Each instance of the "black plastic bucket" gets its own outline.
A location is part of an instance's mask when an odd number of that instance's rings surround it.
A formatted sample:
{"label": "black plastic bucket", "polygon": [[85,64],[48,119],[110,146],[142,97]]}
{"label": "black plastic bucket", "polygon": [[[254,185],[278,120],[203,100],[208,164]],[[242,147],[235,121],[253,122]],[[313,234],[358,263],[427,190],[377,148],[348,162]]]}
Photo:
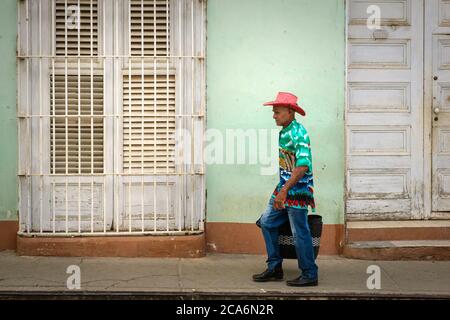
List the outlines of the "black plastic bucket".
{"label": "black plastic bucket", "polygon": [[[279,227],[279,236],[278,241],[280,253],[281,257],[287,259],[297,259],[297,257],[295,249],[295,245],[289,220],[287,220],[283,225]],[[308,220],[309,228],[311,233],[313,246],[314,250],[314,255],[316,259],[319,253],[322,230],[323,223],[321,215],[313,214],[308,215]],[[260,228],[260,219],[256,223]]]}

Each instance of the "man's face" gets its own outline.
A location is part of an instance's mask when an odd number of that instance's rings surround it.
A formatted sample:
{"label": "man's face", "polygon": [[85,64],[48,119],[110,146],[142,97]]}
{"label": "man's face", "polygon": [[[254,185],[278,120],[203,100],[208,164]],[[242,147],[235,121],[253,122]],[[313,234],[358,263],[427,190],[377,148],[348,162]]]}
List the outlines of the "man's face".
{"label": "man's face", "polygon": [[278,126],[284,126],[288,124],[292,119],[292,115],[293,111],[287,107],[277,106],[278,107],[273,107],[273,118],[275,119],[277,127]]}

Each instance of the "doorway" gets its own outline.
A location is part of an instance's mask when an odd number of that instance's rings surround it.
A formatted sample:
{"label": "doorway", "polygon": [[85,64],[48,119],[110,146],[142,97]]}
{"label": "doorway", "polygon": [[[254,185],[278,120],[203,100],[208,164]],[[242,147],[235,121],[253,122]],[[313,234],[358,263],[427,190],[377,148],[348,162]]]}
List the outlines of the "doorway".
{"label": "doorway", "polygon": [[[399,220],[450,219],[450,0],[420,0],[376,1],[352,0],[347,2],[347,80],[345,129],[346,141],[346,220]],[[379,13],[379,28],[371,28],[368,24],[368,16]]]}

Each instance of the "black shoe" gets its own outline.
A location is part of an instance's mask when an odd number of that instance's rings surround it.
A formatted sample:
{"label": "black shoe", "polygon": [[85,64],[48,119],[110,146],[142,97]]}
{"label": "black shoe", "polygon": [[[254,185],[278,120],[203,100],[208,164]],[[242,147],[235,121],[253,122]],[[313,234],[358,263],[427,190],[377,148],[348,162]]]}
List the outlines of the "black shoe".
{"label": "black shoe", "polygon": [[299,277],[292,280],[289,280],[285,283],[289,286],[305,287],[306,286],[317,286],[318,284],[318,279],[309,279],[302,276]]}
{"label": "black shoe", "polygon": [[253,280],[257,282],[277,281],[283,280],[284,275],[283,271],[281,267],[276,267],[275,269],[271,271],[267,269],[263,272],[262,273],[253,275]]}

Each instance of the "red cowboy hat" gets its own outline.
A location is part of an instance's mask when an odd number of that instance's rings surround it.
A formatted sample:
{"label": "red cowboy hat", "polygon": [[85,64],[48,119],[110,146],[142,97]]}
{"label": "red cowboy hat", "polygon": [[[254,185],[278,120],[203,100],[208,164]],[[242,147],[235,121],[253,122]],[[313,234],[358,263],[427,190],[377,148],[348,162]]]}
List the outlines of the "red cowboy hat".
{"label": "red cowboy hat", "polygon": [[262,105],[266,106],[271,105],[275,107],[279,106],[283,106],[288,107],[292,109],[296,112],[297,112],[303,116],[305,116],[305,111],[297,104],[297,100],[298,98],[294,95],[290,93],[286,92],[279,92],[275,101],[273,101],[267,102]]}

